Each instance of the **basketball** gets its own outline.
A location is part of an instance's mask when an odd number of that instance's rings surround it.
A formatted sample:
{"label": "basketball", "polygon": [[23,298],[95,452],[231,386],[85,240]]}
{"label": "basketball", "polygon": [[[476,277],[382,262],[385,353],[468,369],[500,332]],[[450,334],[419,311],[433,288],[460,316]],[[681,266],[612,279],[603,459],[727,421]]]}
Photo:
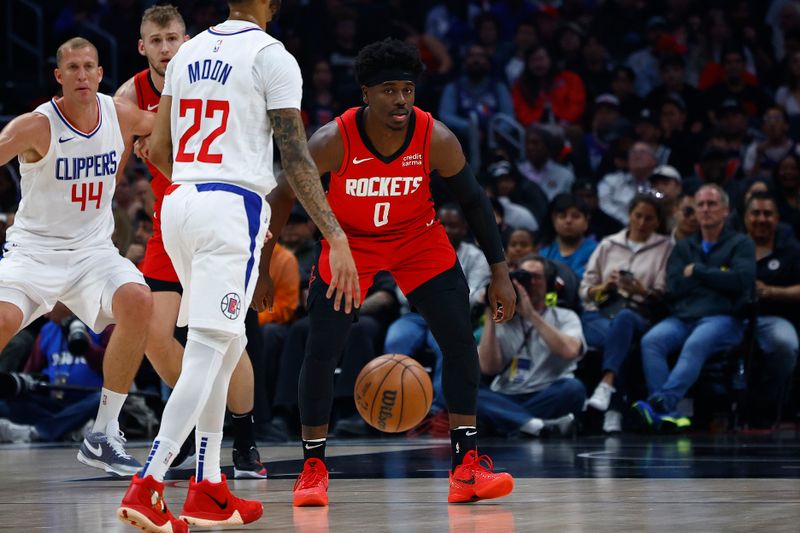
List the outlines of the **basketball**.
{"label": "basketball", "polygon": [[424,368],[415,360],[405,355],[397,354],[386,354],[373,359],[362,369],[357,378],[354,393],[355,403],[360,414],[368,424],[384,432],[393,433],[406,431],[418,425],[424,418],[431,407],[433,396],[432,383]]}

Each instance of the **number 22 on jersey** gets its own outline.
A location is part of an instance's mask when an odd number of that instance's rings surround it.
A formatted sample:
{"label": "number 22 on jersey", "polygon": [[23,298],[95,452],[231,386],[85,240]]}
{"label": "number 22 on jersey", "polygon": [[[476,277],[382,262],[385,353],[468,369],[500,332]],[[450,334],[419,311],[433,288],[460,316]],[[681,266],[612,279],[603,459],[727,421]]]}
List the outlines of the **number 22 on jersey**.
{"label": "number 22 on jersey", "polygon": [[[180,136],[175,162],[187,163],[196,162],[215,164],[221,164],[223,155],[219,153],[210,153],[210,146],[214,140],[226,131],[230,108],[228,100],[180,99],[179,104],[179,115],[182,119],[192,113],[192,123],[186,131]],[[198,153],[187,151],[187,145],[193,137],[202,131],[207,131],[216,124],[216,127],[203,138]]]}

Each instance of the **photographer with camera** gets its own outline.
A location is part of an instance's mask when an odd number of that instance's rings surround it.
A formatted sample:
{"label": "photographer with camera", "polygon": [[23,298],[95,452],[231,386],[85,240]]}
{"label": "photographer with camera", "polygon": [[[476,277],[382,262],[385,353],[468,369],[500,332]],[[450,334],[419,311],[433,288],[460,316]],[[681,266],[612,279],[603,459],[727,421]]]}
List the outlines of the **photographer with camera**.
{"label": "photographer with camera", "polygon": [[[69,432],[80,428],[95,415],[100,398],[100,390],[103,384],[102,362],[110,330],[100,335],[93,333],[62,304],[58,302],[51,312],[46,315],[49,320],[42,328],[22,374],[5,374],[1,376],[4,400],[0,400],[0,441],[12,442],[45,441],[59,441]],[[50,393],[44,393],[37,390],[38,377],[49,383]],[[73,390],[60,390],[58,386]],[[74,390],[81,388],[88,389],[84,391]]]}
{"label": "photographer with camera", "polygon": [[552,301],[549,295],[555,288],[557,273],[556,267],[550,260],[531,254],[519,260],[520,269],[510,274],[517,293],[517,314],[510,322],[498,325],[487,315],[478,349],[481,372],[485,375],[494,377],[490,387],[480,386],[478,403],[478,417],[494,426],[496,430],[505,433],[519,432],[531,436],[537,436],[544,430],[565,434],[572,425],[576,414],[582,410],[586,397],[584,385],[573,374],[586,346],[579,317],[571,310],[547,304]]}
{"label": "photographer with camera", "polygon": [[602,350],[602,378],[586,404],[604,414],[603,430],[607,433],[618,432],[622,429],[622,404],[623,390],[620,375],[635,338],[643,334],[657,317],[662,297],[666,290],[666,264],[673,246],[666,232],[666,219],[662,205],[655,196],[645,193],[635,195],[629,206],[629,222],[627,228],[602,240],[590,258],[580,288],[585,310],[581,317],[587,341],[590,347]]}

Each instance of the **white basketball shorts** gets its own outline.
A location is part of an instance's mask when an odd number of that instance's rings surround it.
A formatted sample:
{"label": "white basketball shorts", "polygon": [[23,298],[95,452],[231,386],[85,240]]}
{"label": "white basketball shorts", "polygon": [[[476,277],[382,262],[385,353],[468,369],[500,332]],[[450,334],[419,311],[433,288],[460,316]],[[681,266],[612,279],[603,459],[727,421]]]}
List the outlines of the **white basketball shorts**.
{"label": "white basketball shorts", "polygon": [[244,318],[253,296],[257,279],[261,251],[267,230],[270,211],[267,202],[256,193],[238,186],[224,183],[203,183],[199,184],[175,184],[169,188],[163,202],[161,216],[163,242],[184,290],[177,325],[225,331],[238,335],[244,335]]}
{"label": "white basketball shorts", "polygon": [[23,311],[23,328],[40,316],[52,310],[56,302],[61,300],[77,317],[94,331],[100,333],[109,325],[115,323],[112,311],[113,296],[117,289],[127,283],[146,284],[140,271],[109,242],[109,244],[75,250],[50,251],[28,249],[21,245],[9,247],[0,263],[0,300],[12,303]]}

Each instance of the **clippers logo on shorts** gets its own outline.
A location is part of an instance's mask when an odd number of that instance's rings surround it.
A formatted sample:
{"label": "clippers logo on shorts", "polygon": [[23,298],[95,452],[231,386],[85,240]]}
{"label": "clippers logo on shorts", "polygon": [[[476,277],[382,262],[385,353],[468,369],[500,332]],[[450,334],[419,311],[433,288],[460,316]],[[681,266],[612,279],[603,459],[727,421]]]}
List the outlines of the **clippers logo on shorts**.
{"label": "clippers logo on shorts", "polygon": [[239,295],[235,293],[229,293],[225,295],[221,301],[221,310],[226,317],[231,320],[235,320],[239,316],[241,308],[241,301]]}

